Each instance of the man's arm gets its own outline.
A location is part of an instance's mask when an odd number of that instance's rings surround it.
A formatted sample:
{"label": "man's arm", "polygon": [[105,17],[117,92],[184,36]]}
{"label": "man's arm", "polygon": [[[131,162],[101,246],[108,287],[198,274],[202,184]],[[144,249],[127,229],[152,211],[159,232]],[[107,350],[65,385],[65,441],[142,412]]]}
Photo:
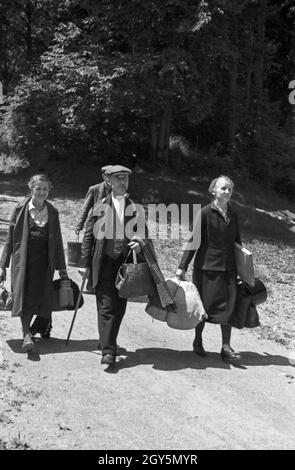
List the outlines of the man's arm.
{"label": "man's arm", "polygon": [[78,234],[83,228],[88,215],[89,211],[93,207],[94,203],[94,193],[92,189],[92,187],[90,187],[85,197],[85,200],[82,209],[81,215],[78,221],[76,228],[76,233]]}
{"label": "man's arm", "polygon": [[97,217],[96,216],[92,216],[87,222],[83,239],[81,250],[81,256],[79,266],[81,268],[90,268],[91,264],[93,247],[95,240],[93,231],[94,225],[97,219]]}

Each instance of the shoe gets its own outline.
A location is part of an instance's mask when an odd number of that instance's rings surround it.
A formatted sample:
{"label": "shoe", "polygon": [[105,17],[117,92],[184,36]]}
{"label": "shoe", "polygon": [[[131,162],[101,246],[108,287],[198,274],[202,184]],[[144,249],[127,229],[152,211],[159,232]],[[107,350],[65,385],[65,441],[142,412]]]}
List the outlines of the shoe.
{"label": "shoe", "polygon": [[195,342],[194,340],[193,347],[193,352],[198,355],[202,357],[206,357],[207,355],[206,351],[204,349],[202,342]]}
{"label": "shoe", "polygon": [[115,365],[116,361],[115,356],[112,354],[106,353],[108,354],[104,354],[101,360],[101,364],[111,365]]}
{"label": "shoe", "polygon": [[22,348],[24,351],[25,352],[30,352],[34,350],[35,349],[35,345],[33,340],[30,334],[31,333],[26,333],[24,337]]}
{"label": "shoe", "polygon": [[241,358],[241,356],[239,352],[235,352],[230,346],[230,349],[226,349],[222,348],[221,351],[221,357],[223,360],[232,361],[240,360]]}
{"label": "shoe", "polygon": [[30,330],[30,334],[31,336],[35,336],[38,332],[38,331],[35,327],[31,327]]}
{"label": "shoe", "polygon": [[47,339],[51,338],[50,337],[51,332],[52,328],[52,322],[50,321],[49,320],[45,330],[41,333],[41,337]]}

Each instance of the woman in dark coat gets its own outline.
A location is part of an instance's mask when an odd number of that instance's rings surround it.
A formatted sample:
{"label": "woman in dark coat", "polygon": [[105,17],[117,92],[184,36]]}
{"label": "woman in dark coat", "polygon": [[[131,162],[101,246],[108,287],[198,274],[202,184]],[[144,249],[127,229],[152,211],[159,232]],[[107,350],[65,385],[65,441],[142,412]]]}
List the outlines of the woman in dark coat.
{"label": "woman in dark coat", "polygon": [[[6,280],[6,269],[9,265],[11,257],[11,281],[13,296],[13,302],[12,317],[20,316],[23,330],[23,349],[27,352],[34,349],[34,344],[32,336],[38,332],[45,336],[49,337],[51,326],[52,298],[52,290],[54,271],[59,270],[60,278],[68,278],[67,274],[58,211],[47,201],[50,185],[48,178],[44,175],[35,175],[30,179],[29,186],[32,195],[27,198],[16,207],[12,215],[8,232],[0,263],[0,280]],[[34,314],[38,314],[33,325],[30,324]]]}
{"label": "woman in dark coat", "polygon": [[[221,176],[212,181],[209,188],[209,192],[214,198],[213,202],[201,209],[201,241],[198,249],[185,249],[176,274],[179,278],[184,279],[186,270],[194,255],[193,280],[198,289],[208,316],[207,322],[221,324],[222,340],[221,357],[226,360],[236,360],[240,358],[239,354],[230,347],[231,329],[231,321],[235,312],[237,293],[237,273],[235,257],[235,242],[241,243],[238,220],[237,215],[229,203],[233,189],[233,182],[227,177]],[[205,323],[201,321],[195,329],[195,339],[193,344],[194,352],[202,357],[206,355],[202,340],[202,334]]]}

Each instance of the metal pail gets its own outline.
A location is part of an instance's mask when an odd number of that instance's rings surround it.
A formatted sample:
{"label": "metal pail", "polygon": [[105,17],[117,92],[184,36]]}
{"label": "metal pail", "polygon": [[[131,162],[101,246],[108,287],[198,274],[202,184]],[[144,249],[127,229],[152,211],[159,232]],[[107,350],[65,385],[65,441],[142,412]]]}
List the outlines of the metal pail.
{"label": "metal pail", "polygon": [[82,243],[78,241],[74,242],[69,242],[67,243],[68,251],[68,266],[79,267],[79,263],[81,256],[81,249]]}

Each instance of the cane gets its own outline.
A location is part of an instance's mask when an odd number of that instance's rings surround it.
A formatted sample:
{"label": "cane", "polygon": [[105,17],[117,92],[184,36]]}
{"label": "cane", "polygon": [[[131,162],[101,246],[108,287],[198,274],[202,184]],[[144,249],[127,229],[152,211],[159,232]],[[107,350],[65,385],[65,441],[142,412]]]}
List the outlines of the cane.
{"label": "cane", "polygon": [[81,299],[82,293],[89,271],[88,268],[83,275],[82,280],[81,286],[77,300],[73,317],[69,331],[66,341],[66,345],[68,345],[68,344],[73,327],[77,313],[79,304]]}

